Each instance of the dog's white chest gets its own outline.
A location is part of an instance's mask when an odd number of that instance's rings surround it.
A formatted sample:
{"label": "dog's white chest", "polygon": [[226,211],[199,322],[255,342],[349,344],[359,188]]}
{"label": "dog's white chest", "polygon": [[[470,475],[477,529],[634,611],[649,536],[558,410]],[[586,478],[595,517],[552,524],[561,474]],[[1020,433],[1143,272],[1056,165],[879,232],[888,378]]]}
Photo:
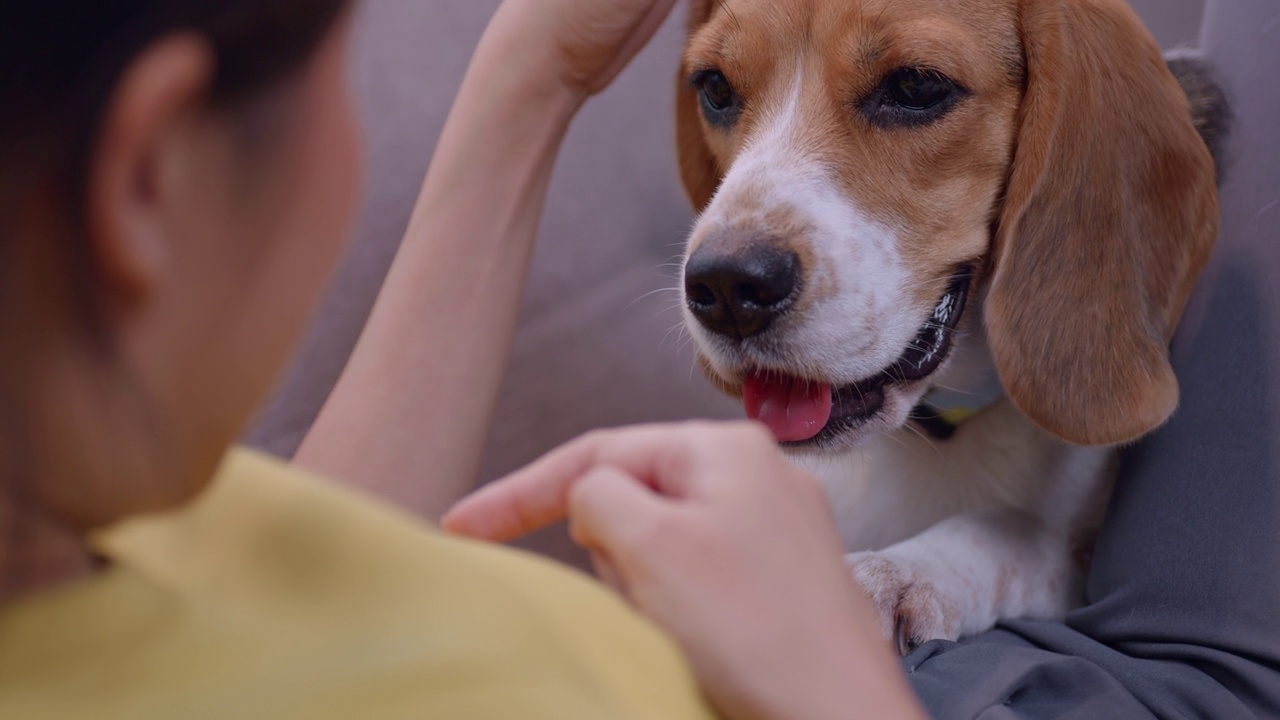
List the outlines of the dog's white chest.
{"label": "dog's white chest", "polygon": [[935,476],[939,463],[919,461],[919,454],[938,452],[934,446],[905,429],[875,439],[863,446],[842,455],[798,457],[795,461],[814,473],[827,490],[846,549],[850,552],[883,548],[917,535],[943,519],[963,511],[982,498],[966,497],[971,492],[964,488],[947,486],[947,478]]}
{"label": "dog's white chest", "polygon": [[[998,507],[1005,488],[981,480],[981,476],[1009,470],[1000,459],[956,441],[936,440],[910,425],[872,439],[842,454],[797,456],[796,461],[814,473],[827,489],[847,551],[880,549],[915,536],[944,519],[957,514]],[[927,397],[935,406],[980,411],[995,406],[1004,394],[979,323],[973,317],[966,319],[951,360],[939,374],[940,385]],[[1016,424],[1023,425],[1021,418],[1014,413]]]}

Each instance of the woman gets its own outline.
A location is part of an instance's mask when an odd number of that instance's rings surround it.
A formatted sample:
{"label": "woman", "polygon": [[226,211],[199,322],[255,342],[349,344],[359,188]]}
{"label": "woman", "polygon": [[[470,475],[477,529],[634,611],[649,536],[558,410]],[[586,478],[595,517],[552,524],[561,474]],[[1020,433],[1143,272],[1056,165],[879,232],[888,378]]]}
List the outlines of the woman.
{"label": "woman", "polygon": [[[344,73],[349,7],[341,0],[48,0],[0,7],[0,322],[0,408],[0,717],[394,717],[701,718],[709,711],[669,640],[593,584],[537,560],[441,537],[386,509],[231,446],[293,347],[348,235],[355,205],[360,153]],[[482,496],[452,517],[456,529],[498,537],[573,510],[575,534],[629,599],[680,643],[712,704],[728,717],[915,717],[919,711],[862,598],[844,570],[828,511],[813,480],[786,465],[765,433],[748,426],[634,429],[592,436],[536,465],[507,484],[528,492]],[[514,319],[529,244],[556,148],[573,113],[620,70],[664,18],[672,0],[509,0],[497,14],[474,59],[394,270],[353,363],[299,457],[303,465],[354,481],[431,471],[431,483],[458,483],[471,476]],[[443,302],[453,325],[407,333]],[[777,537],[756,538],[766,512]],[[716,565],[690,561],[691,544]]]}

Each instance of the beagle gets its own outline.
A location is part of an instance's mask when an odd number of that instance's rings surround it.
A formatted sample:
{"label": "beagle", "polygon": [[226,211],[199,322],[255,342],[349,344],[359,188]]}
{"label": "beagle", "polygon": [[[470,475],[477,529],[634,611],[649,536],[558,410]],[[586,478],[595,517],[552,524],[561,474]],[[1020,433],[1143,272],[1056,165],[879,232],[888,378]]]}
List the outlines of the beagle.
{"label": "beagle", "polygon": [[683,183],[699,214],[683,261],[685,314],[705,374],[774,432],[796,460],[816,472],[830,493],[854,574],[878,607],[885,633],[905,653],[924,640],[961,638],[1013,618],[1059,618],[1082,600],[1087,556],[1109,494],[1114,448],[1142,437],[1169,418],[1179,399],[1167,349],[1184,306],[1216,240],[1219,214],[1211,142],[1226,115],[1221,96],[1194,60],[1168,61],[1123,0],[695,0],[678,86],[678,148]]}

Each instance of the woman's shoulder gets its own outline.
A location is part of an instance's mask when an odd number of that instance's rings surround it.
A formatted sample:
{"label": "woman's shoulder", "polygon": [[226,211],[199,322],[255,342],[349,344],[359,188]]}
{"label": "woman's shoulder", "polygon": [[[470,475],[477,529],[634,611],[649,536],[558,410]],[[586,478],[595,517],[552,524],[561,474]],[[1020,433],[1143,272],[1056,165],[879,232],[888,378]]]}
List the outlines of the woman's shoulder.
{"label": "woman's shoulder", "polygon": [[614,718],[702,718],[708,715],[686,665],[671,642],[613,595],[579,573],[523,553],[449,538],[398,511],[254,452],[233,451],[210,489],[191,506],[167,515],[135,521],[102,534],[94,541],[114,567],[103,581],[138,585],[162,612],[148,611],[160,626],[139,623],[136,637],[125,635],[102,647],[85,647],[74,663],[98,653],[98,663],[113,654],[136,669],[152,707],[160,696],[182,705],[193,697],[204,697],[214,716],[259,717],[376,717],[380,716]]}

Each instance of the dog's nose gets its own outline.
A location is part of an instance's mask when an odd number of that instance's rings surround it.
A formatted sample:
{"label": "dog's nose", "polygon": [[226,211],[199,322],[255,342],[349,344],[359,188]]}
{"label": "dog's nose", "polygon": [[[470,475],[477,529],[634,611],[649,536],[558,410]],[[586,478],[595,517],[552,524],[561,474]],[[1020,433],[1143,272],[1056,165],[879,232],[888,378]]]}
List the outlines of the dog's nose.
{"label": "dog's nose", "polygon": [[727,254],[711,245],[705,245],[694,252],[687,262],[685,270],[685,285],[688,307],[701,324],[709,330],[736,339],[745,339],[762,333],[791,305],[798,288],[799,259],[796,254],[763,244],[759,244]]}

